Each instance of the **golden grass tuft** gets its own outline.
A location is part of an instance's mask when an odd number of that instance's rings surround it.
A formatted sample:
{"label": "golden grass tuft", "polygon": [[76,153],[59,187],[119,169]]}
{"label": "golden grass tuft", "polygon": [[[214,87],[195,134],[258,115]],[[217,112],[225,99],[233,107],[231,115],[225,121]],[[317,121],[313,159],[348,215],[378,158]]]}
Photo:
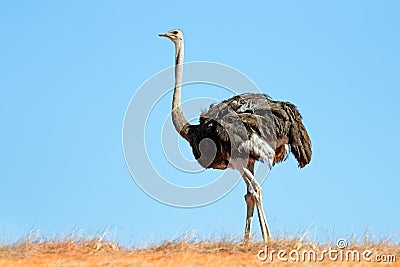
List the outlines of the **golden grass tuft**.
{"label": "golden grass tuft", "polygon": [[[240,240],[232,238],[212,239],[187,238],[183,237],[171,241],[167,241],[143,247],[125,248],[112,241],[104,240],[104,235],[93,238],[55,238],[51,239],[43,238],[27,239],[13,244],[0,246],[0,266],[168,266],[185,266],[189,265],[202,266],[260,266],[272,263],[260,262],[257,258],[257,252],[265,246],[260,242],[251,242],[244,245]],[[312,250],[319,252],[328,247],[336,247],[334,243],[321,244],[316,242],[306,241],[299,237],[285,237],[271,240],[267,247],[271,250]],[[359,242],[352,240],[349,244],[349,248],[362,251],[367,249],[379,254],[394,255],[400,258],[400,244],[387,239],[377,242],[367,241]],[[314,266],[333,266],[331,261],[323,262],[309,263]],[[272,266],[293,266],[288,263],[275,262]],[[354,263],[339,263],[340,266],[355,266]],[[400,262],[394,262],[383,266],[399,266]],[[305,266],[300,263],[293,263],[297,266]]]}

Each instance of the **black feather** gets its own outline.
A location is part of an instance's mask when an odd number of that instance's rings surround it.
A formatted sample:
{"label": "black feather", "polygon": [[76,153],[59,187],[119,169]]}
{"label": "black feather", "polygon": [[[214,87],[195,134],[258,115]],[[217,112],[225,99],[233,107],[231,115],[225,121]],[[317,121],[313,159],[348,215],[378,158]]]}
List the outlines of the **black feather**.
{"label": "black feather", "polygon": [[[310,138],[302,122],[302,118],[295,105],[288,102],[274,101],[269,96],[262,94],[244,94],[233,97],[218,104],[211,105],[209,109],[201,114],[200,118],[199,125],[191,125],[188,130],[188,133],[194,156],[202,166],[209,168],[224,169],[228,167],[230,158],[242,158],[256,160],[262,160],[257,152],[255,148],[249,151],[243,148],[243,144],[250,139],[253,134],[257,135],[274,149],[275,153],[273,164],[282,161],[286,159],[286,152],[285,145],[290,145],[290,150],[297,160],[300,168],[302,168],[310,162],[312,153]],[[206,138],[211,139],[215,145],[214,149],[205,147],[200,150],[199,143]]]}

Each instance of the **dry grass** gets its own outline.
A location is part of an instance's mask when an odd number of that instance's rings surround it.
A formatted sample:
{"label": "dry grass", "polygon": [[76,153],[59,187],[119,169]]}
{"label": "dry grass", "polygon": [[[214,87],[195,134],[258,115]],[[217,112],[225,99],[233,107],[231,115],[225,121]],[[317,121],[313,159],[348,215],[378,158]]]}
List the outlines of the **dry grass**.
{"label": "dry grass", "polygon": [[[274,262],[263,262],[258,260],[257,255],[258,251],[264,247],[261,243],[255,243],[243,244],[236,239],[203,240],[182,238],[172,241],[167,241],[142,248],[121,248],[117,243],[103,240],[104,236],[100,238],[85,239],[67,238],[61,239],[55,238],[51,239],[39,238],[34,239],[28,238],[15,244],[0,246],[0,266],[266,266],[311,266],[345,266],[400,266],[399,262],[393,263],[376,263],[354,262],[350,263],[342,262],[335,262],[328,260],[313,262],[281,262],[276,259]],[[283,250],[287,251],[296,250],[300,251],[312,249],[318,253],[329,247],[336,248],[336,244],[320,244],[313,242],[304,241],[300,238],[279,238],[271,241],[268,246],[269,251],[274,250]],[[372,242],[366,241],[357,243],[355,240],[350,243],[348,248],[361,251],[370,250],[375,254],[400,256],[400,244],[393,243],[389,239],[378,242]]]}

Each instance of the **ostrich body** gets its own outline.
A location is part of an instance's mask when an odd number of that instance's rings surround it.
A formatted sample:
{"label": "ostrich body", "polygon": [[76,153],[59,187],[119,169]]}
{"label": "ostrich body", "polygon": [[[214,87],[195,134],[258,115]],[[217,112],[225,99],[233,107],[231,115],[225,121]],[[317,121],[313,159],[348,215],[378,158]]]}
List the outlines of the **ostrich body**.
{"label": "ostrich body", "polygon": [[252,221],[255,205],[257,209],[263,240],[266,244],[271,236],[262,204],[262,188],[254,177],[254,165],[257,160],[268,163],[270,167],[279,162],[285,160],[290,152],[294,155],[301,169],[311,161],[311,142],[307,132],[302,122],[302,118],[295,105],[288,102],[275,101],[263,94],[249,94],[237,95],[218,104],[210,106],[209,110],[202,113],[198,125],[192,125],[185,119],[181,107],[181,91],[184,49],[183,33],[179,30],[172,30],[164,34],[158,35],[170,39],[175,45],[175,85],[172,104],[172,120],[175,128],[180,135],[190,143],[194,156],[201,166],[206,168],[223,169],[230,168],[238,170],[241,174],[247,186],[247,192],[245,199],[247,210],[244,241],[249,241]]}

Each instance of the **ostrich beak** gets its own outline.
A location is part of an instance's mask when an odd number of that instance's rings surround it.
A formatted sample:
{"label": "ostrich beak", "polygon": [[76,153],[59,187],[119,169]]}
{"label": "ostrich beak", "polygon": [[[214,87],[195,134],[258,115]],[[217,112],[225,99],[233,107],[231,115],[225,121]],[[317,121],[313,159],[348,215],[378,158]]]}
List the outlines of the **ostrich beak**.
{"label": "ostrich beak", "polygon": [[163,33],[165,34],[159,34],[160,37],[164,37],[169,39],[172,40],[169,34],[167,33]]}

